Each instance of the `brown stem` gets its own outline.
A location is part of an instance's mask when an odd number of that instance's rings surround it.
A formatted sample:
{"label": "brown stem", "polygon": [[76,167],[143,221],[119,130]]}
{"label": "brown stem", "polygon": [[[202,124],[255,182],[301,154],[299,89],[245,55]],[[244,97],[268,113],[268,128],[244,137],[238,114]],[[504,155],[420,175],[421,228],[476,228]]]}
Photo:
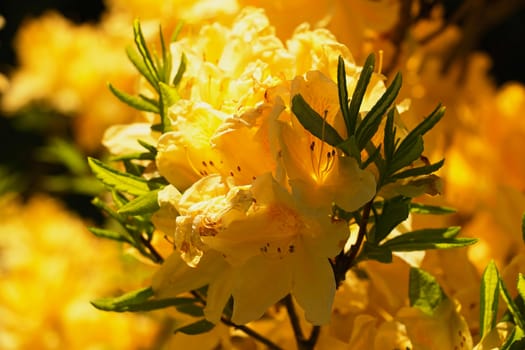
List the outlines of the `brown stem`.
{"label": "brown stem", "polygon": [[344,281],[346,276],[346,272],[351,268],[354,263],[358,253],[360,250],[367,232],[367,226],[373,202],[373,199],[364,205],[363,212],[359,226],[358,236],[356,241],[350,248],[348,252],[341,251],[341,252],[336,258],[333,264],[334,272],[336,280],[336,285],[338,286]]}
{"label": "brown stem", "polygon": [[312,330],[309,337],[305,338],[303,332],[301,328],[299,319],[296,312],[291,295],[289,293],[284,299],[284,303],[286,307],[292,327],[295,337],[298,349],[301,350],[313,350],[318,339],[320,332],[320,326],[313,326]]}

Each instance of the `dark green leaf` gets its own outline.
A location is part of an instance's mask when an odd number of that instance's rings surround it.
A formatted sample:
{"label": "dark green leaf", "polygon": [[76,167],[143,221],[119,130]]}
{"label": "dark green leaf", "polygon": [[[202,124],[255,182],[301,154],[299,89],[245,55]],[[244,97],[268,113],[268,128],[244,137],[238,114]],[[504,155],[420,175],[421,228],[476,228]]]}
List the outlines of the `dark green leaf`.
{"label": "dark green leaf", "polygon": [[143,195],[139,196],[118,209],[118,213],[125,215],[141,215],[151,213],[157,211],[159,208],[157,197],[159,190],[153,190]]}
{"label": "dark green leaf", "polygon": [[507,338],[501,347],[501,350],[521,350],[525,349],[525,334],[523,330],[518,326],[515,326],[507,337]]}
{"label": "dark green leaf", "polygon": [[184,298],[150,299],[153,295],[151,287],[140,289],[141,290],[131,292],[115,298],[104,298],[93,301],[90,303],[98,309],[105,311],[122,312],[129,312],[150,311],[174,306],[177,307],[188,304],[193,304],[196,300],[192,298]]}
{"label": "dark green leaf", "polygon": [[376,132],[381,122],[383,116],[398,95],[402,82],[401,74],[398,73],[390,85],[382,96],[365,116],[356,131],[356,138],[359,149],[363,149]]}
{"label": "dark green leaf", "polygon": [[[348,108],[348,116],[345,120],[347,127],[348,135],[353,135],[356,131],[357,123],[359,116],[359,112],[361,105],[372,75],[375,65],[375,58],[374,54],[370,54],[367,58],[363,66],[351,99],[350,104]],[[345,79],[344,84],[346,91],[346,78],[344,74],[343,76]],[[348,98],[346,94],[346,105],[348,105]],[[344,70],[344,61],[342,67]],[[339,74],[338,76],[338,85],[339,83]]]}
{"label": "dark green leaf", "polygon": [[499,274],[494,261],[490,261],[485,270],[482,276],[480,295],[480,338],[494,328],[496,324],[496,318],[498,309],[499,291]]}
{"label": "dark green leaf", "polygon": [[148,143],[147,142],[140,139],[137,140],[138,143],[152,154],[155,155],[157,154],[157,150],[155,146]]}
{"label": "dark green leaf", "polygon": [[136,305],[144,302],[154,295],[154,291],[151,287],[147,287],[135,291],[129,292],[125,294],[118,297],[110,298],[104,298],[93,301],[90,303],[98,309],[106,311],[128,311],[127,308],[132,305]]}
{"label": "dark green leaf", "polygon": [[500,294],[502,298],[505,302],[508,308],[508,310],[512,316],[514,321],[517,326],[519,326],[522,330],[525,329],[525,318],[514,301],[511,297],[505,285],[501,279],[499,279],[499,286]]}
{"label": "dark green leaf", "polygon": [[338,63],[337,80],[339,100],[340,107],[343,118],[344,119],[348,135],[353,135],[355,130],[356,120],[351,120],[349,115],[348,96],[346,77],[345,66],[344,60],[342,56],[338,56]]}
{"label": "dark green leaf", "polygon": [[434,126],[443,116],[445,112],[445,108],[440,105],[438,105],[434,111],[419,124],[403,139],[395,153],[390,166],[390,170],[392,173],[402,168],[411,164],[415,160],[419,158],[423,151],[423,141],[422,136]]}
{"label": "dark green leaf", "polygon": [[395,108],[391,108],[387,114],[387,117],[384,130],[384,134],[383,143],[385,160],[388,162],[392,159],[395,149],[395,140],[396,132],[394,126],[394,122]]}
{"label": "dark green leaf", "polygon": [[292,102],[292,110],[303,127],[315,136],[326,143],[335,147],[344,141],[343,140],[336,130],[321,117],[316,111],[311,108],[301,95],[298,94],[293,97]]}
{"label": "dark green leaf", "polygon": [[450,228],[425,229],[414,231],[397,236],[383,243],[382,246],[388,247],[393,251],[414,251],[434,249],[446,249],[462,247],[476,243],[478,239],[472,238],[458,238],[455,236],[459,233],[460,227],[448,227]]}
{"label": "dark green leaf", "polygon": [[187,303],[176,306],[176,308],[179,312],[192,316],[197,317],[201,317],[204,315],[203,306],[199,304],[193,303]]}
{"label": "dark green leaf", "polygon": [[341,143],[336,147],[340,148],[346,155],[352,156],[355,160],[356,159],[361,168],[361,153],[357,146],[355,135],[351,135],[350,137]]}
{"label": "dark green leaf", "polygon": [[111,84],[107,84],[112,93],[121,101],[134,108],[138,110],[149,112],[158,113],[160,112],[158,105],[151,102],[151,100],[146,99],[141,96],[134,96],[126,93],[116,88]]}
{"label": "dark green leaf", "polygon": [[371,242],[381,242],[395,227],[408,218],[410,203],[411,198],[400,196],[384,201],[382,211],[378,218],[376,218],[375,231],[375,236],[369,238]]}
{"label": "dark green leaf", "polygon": [[359,261],[368,260],[374,260],[378,261],[382,263],[391,263],[393,258],[392,256],[392,252],[389,248],[375,245],[369,242],[365,242],[363,245],[363,248],[358,258]]}
{"label": "dark green leaf", "polygon": [[135,160],[154,160],[156,156],[149,152],[139,152],[137,153],[128,154],[117,156],[111,157],[110,160],[113,161]]}
{"label": "dark green leaf", "polygon": [[412,177],[431,174],[432,173],[440,169],[443,165],[445,160],[443,158],[442,160],[436,163],[419,167],[408,169],[400,172],[393,175],[392,178],[396,180],[401,179],[408,177]]}
{"label": "dark green leaf", "polygon": [[94,174],[100,181],[108,187],[131,194],[139,196],[148,193],[150,190],[145,179],[122,172],[119,171],[110,167],[96,159],[89,157],[88,159],[88,163]]}
{"label": "dark green leaf", "polygon": [[422,269],[412,267],[410,268],[409,283],[409,295],[410,305],[419,309],[427,314],[432,315],[437,306],[439,306],[447,297],[434,277]]}
{"label": "dark green leaf", "polygon": [[401,144],[395,152],[390,161],[388,165],[388,169],[389,175],[403,168],[412,164],[415,160],[419,159],[424,149],[424,145],[422,137],[418,136],[410,139],[410,140],[405,142],[406,138],[401,142]]}
{"label": "dark green leaf", "polygon": [[413,213],[417,214],[436,215],[442,215],[454,213],[456,212],[456,210],[452,208],[439,206],[427,205],[419,203],[413,203],[413,201],[410,205],[410,212]]}
{"label": "dark green leaf", "polygon": [[214,324],[204,319],[199,320],[193,323],[176,329],[174,332],[180,332],[189,335],[195,335],[205,333],[213,329],[215,326]]}
{"label": "dark green leaf", "polygon": [[172,82],[172,85],[177,87],[179,84],[181,80],[186,69],[187,64],[187,60],[186,56],[182,52],[179,66]]}
{"label": "dark green leaf", "polygon": [[132,241],[127,235],[113,231],[109,230],[92,227],[88,228],[88,230],[96,236],[102,238],[123,242],[132,244]]}

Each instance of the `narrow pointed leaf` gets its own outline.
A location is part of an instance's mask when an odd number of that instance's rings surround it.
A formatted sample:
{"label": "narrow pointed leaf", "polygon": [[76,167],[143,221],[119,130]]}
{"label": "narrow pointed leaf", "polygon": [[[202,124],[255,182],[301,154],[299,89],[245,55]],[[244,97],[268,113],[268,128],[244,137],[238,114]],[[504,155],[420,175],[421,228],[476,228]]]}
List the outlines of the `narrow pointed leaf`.
{"label": "narrow pointed leaf", "polygon": [[159,113],[159,109],[158,105],[154,104],[149,100],[147,100],[140,96],[134,96],[126,93],[116,88],[112,84],[108,84],[108,86],[111,91],[119,100],[136,109],[139,110],[148,112]]}
{"label": "narrow pointed leaf", "polygon": [[180,99],[180,97],[175,87],[166,84],[160,81],[159,86],[160,91],[161,113],[161,124],[162,132],[165,132],[169,130],[171,124],[170,120],[168,116],[168,109]]}
{"label": "narrow pointed leaf", "polygon": [[146,65],[141,55],[133,47],[129,47],[126,49],[126,53],[129,59],[142,76],[146,78],[150,85],[157,91],[159,90],[158,85],[158,81],[155,77],[150,71]]}
{"label": "narrow pointed leaf", "polygon": [[108,311],[128,311],[124,310],[129,306],[139,304],[145,301],[154,295],[154,291],[151,287],[147,287],[135,291],[129,292],[118,297],[110,298],[103,298],[90,302],[98,309]]}
{"label": "narrow pointed leaf", "polygon": [[134,38],[135,43],[137,48],[143,59],[144,63],[150,74],[154,77],[156,81],[159,81],[159,76],[157,68],[155,65],[153,58],[149,50],[145,39],[143,34],[139,20],[135,20],[133,24]]}
{"label": "narrow pointed leaf", "polygon": [[525,329],[525,315],[521,314],[520,310],[512,298],[505,285],[501,279],[499,279],[499,286],[500,294],[502,298],[506,304],[508,308],[508,310],[512,316],[515,324],[521,328],[521,329]]}
{"label": "narrow pointed leaf", "polygon": [[356,130],[356,137],[358,146],[363,149],[376,132],[383,116],[394,101],[398,94],[401,87],[402,81],[401,74],[398,73],[390,85],[385,92],[363,119],[363,120]]}
{"label": "narrow pointed leaf", "polygon": [[157,198],[159,190],[155,190],[149,192],[134,199],[118,209],[118,213],[125,215],[141,215],[156,212],[159,208],[159,206]]}
{"label": "narrow pointed leaf", "polygon": [[[367,88],[370,82],[371,77],[375,67],[375,54],[370,54],[367,58],[363,66],[355,88],[351,98],[350,104],[348,108],[348,117],[349,125],[347,123],[348,135],[352,135],[356,132],[357,121],[359,117],[359,111]],[[348,104],[348,97],[346,97],[346,104]],[[345,78],[345,91],[346,89],[346,76]],[[343,69],[344,67],[344,61],[343,63]]]}
{"label": "narrow pointed leaf", "polygon": [[175,329],[174,333],[180,332],[181,333],[189,335],[195,335],[205,333],[213,329],[215,326],[214,324],[204,319],[200,320],[185,326]]}
{"label": "narrow pointed leaf", "polygon": [[342,115],[344,119],[347,130],[347,135],[353,135],[355,128],[355,122],[350,119],[348,102],[348,96],[345,66],[344,60],[342,56],[338,56],[338,61],[337,82],[338,88],[339,102]]}
{"label": "narrow pointed leaf", "polygon": [[437,281],[432,275],[421,269],[413,267],[411,266],[409,278],[409,295],[410,305],[419,309],[427,314],[432,315],[436,307],[441,304],[441,302],[447,299],[447,297]]}
{"label": "narrow pointed leaf", "polygon": [[88,159],[88,163],[95,176],[105,185],[108,187],[131,194],[140,196],[149,192],[150,190],[145,179],[123,172],[121,172],[108,166],[100,161],[90,157]]}
{"label": "narrow pointed leaf", "polygon": [[501,347],[501,350],[520,350],[525,349],[525,333],[519,326],[515,326],[507,337],[507,338]]}
{"label": "narrow pointed leaf", "polygon": [[425,205],[427,204],[416,203],[412,202],[410,205],[410,211],[411,213],[428,215],[442,215],[451,214],[456,212],[456,210],[452,208],[441,206]]}
{"label": "narrow pointed leaf", "polygon": [[498,308],[499,292],[499,273],[493,260],[487,266],[482,276],[480,295],[480,338],[495,327]]}
{"label": "narrow pointed leaf", "polygon": [[424,229],[414,231],[397,236],[383,243],[382,246],[388,247],[393,251],[415,251],[433,249],[445,249],[463,247],[476,243],[478,239],[470,238],[458,238],[456,237],[460,230],[460,227],[448,227],[450,228]]}
{"label": "narrow pointed leaf", "polygon": [[393,259],[392,252],[388,247],[378,246],[367,241],[363,244],[363,248],[359,255],[358,260],[374,260],[378,261],[382,263],[391,263]]}
{"label": "narrow pointed leaf", "polygon": [[419,159],[424,149],[424,145],[422,137],[418,136],[410,139],[409,141],[405,138],[395,152],[389,164],[388,172],[391,174],[403,168],[412,164],[415,160]]}
{"label": "narrow pointed leaf", "polygon": [[200,317],[204,316],[204,313],[203,306],[198,304],[194,303],[187,303],[176,306],[177,311],[178,311],[185,314],[196,317]]}
{"label": "narrow pointed leaf", "polygon": [[405,178],[431,174],[432,173],[440,169],[443,165],[445,160],[443,158],[442,160],[433,164],[414,168],[405,170],[392,175],[392,178],[396,180]]}
{"label": "narrow pointed leaf", "polygon": [[411,198],[399,196],[390,199],[384,202],[381,214],[379,216],[376,220],[375,231],[375,237],[370,237],[371,242],[381,242],[395,227],[408,218]]}
{"label": "narrow pointed leaf", "polygon": [[298,94],[293,97],[292,102],[292,110],[305,129],[321,140],[335,147],[344,141],[335,129],[322,118],[316,111],[311,108],[301,95]]}
{"label": "narrow pointed leaf", "polygon": [[187,63],[187,59],[184,53],[183,54],[182,52],[179,66],[175,75],[172,82],[172,85],[177,86],[178,86],[181,80],[186,69]]}
{"label": "narrow pointed leaf", "polygon": [[102,238],[123,242],[132,244],[132,240],[124,234],[109,230],[92,227],[91,227],[87,229],[96,236]]}
{"label": "narrow pointed leaf", "polygon": [[394,122],[395,108],[391,108],[387,114],[386,125],[385,123],[383,143],[385,159],[388,163],[392,159],[395,149],[395,134]]}
{"label": "narrow pointed leaf", "polygon": [[156,299],[150,299],[153,295],[151,287],[140,289],[141,290],[131,292],[115,298],[101,298],[90,303],[98,309],[105,311],[120,312],[129,312],[150,311],[175,306],[173,307],[178,307],[182,305],[191,304],[195,303],[195,299],[182,297],[178,298]]}

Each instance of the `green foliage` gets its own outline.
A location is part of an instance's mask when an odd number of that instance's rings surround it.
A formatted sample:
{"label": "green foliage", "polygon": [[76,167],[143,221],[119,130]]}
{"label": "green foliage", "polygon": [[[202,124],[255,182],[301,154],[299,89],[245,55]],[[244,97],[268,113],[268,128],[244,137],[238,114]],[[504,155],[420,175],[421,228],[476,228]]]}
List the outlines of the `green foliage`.
{"label": "green foliage", "polygon": [[495,264],[492,260],[487,266],[482,276],[480,294],[480,335],[481,337],[495,327],[498,307],[499,295],[499,280],[500,278]]}
{"label": "green foliage", "polygon": [[409,295],[410,305],[419,309],[427,314],[432,315],[436,307],[447,298],[436,279],[430,274],[419,268],[412,267],[410,270],[409,283]]}
{"label": "green foliage", "polygon": [[215,326],[214,324],[210,322],[203,318],[196,321],[187,325],[185,325],[175,329],[174,333],[180,332],[189,335],[195,335],[205,333],[213,329]]}

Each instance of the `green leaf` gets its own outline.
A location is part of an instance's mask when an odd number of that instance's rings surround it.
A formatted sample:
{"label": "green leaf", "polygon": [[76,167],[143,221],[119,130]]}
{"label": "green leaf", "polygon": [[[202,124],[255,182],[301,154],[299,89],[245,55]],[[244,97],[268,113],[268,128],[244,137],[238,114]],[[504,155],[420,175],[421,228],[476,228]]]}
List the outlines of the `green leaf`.
{"label": "green leaf", "polygon": [[437,281],[432,275],[421,269],[413,267],[410,268],[409,283],[409,295],[410,305],[419,309],[427,314],[432,315],[436,307],[440,305],[447,297]]}
{"label": "green leaf", "polygon": [[130,292],[118,297],[112,298],[101,298],[90,303],[98,309],[105,311],[120,312],[127,312],[150,311],[174,306],[178,307],[182,305],[191,304],[195,302],[195,298],[184,298],[150,299],[153,295],[153,291],[151,287],[147,287],[136,291]]}
{"label": "green leaf", "polygon": [[413,201],[410,205],[410,211],[411,213],[428,215],[440,215],[451,214],[456,212],[456,210],[452,208],[441,206],[437,206],[429,205],[418,203],[413,203]]}
{"label": "green leaf", "polygon": [[378,261],[382,263],[391,263],[393,259],[392,252],[388,247],[378,246],[367,241],[363,244],[363,248],[357,260],[359,261],[368,260],[374,260]]}
{"label": "green leaf", "polygon": [[170,42],[176,42],[180,33],[181,32],[184,25],[184,21],[179,21],[176,26],[174,30],[170,39]]}
{"label": "green leaf", "polygon": [[373,237],[369,237],[370,241],[379,243],[399,224],[408,218],[411,198],[400,196],[384,201],[382,211],[378,218],[376,218],[375,233]]}
{"label": "green leaf", "polygon": [[395,108],[391,108],[387,114],[387,117],[384,129],[384,134],[383,143],[385,160],[388,162],[392,159],[395,149],[395,141],[396,131],[394,127],[394,122]]}
{"label": "green leaf", "polygon": [[500,294],[502,298],[505,302],[507,304],[508,310],[512,316],[515,324],[521,328],[522,330],[525,329],[525,319],[518,307],[514,301],[511,297],[506,287],[501,279],[499,279],[499,286]]}
{"label": "green leaf", "polygon": [[168,109],[180,99],[180,97],[175,87],[166,84],[160,81],[159,85],[160,93],[161,115],[161,122],[162,132],[165,132],[169,130],[171,124],[170,120],[168,116]]}
{"label": "green leaf", "polygon": [[108,83],[108,86],[111,91],[119,100],[132,107],[138,110],[143,111],[157,113],[157,115],[160,111],[158,105],[151,102],[152,101],[141,96],[134,96],[126,93],[114,87],[112,84]]}
{"label": "green leaf", "polygon": [[137,197],[123,206],[118,209],[118,214],[129,215],[141,215],[151,213],[157,211],[159,208],[159,206],[157,198],[159,190],[154,190],[142,195]]}
{"label": "green leaf", "polygon": [[158,81],[155,77],[150,71],[146,65],[142,56],[133,47],[129,47],[126,49],[126,53],[129,59],[142,76],[146,79],[153,88],[158,92],[159,88],[158,87]]}
{"label": "green leaf", "polygon": [[180,63],[176,73],[172,82],[172,86],[173,85],[177,87],[179,85],[187,66],[187,59],[184,53],[182,53]]}
{"label": "green leaf", "polygon": [[345,153],[345,154],[351,156],[355,159],[356,159],[361,168],[362,168],[361,163],[361,153],[357,146],[355,135],[351,135],[348,139],[345,140],[337,146]]}
{"label": "green leaf", "polygon": [[365,116],[360,124],[357,128],[356,133],[357,144],[359,149],[363,149],[376,132],[384,115],[397,96],[401,87],[402,81],[401,75],[399,72],[385,92],[372,108]]}
{"label": "green leaf", "polygon": [[414,251],[434,249],[444,249],[457,248],[471,245],[477,242],[477,239],[473,238],[458,238],[454,237],[459,233],[460,227],[448,227],[450,228],[426,229],[418,230],[403,234],[393,238],[383,243],[382,246],[388,247],[393,251]]}
{"label": "green leaf", "polygon": [[75,145],[60,138],[52,138],[47,146],[40,150],[39,150],[37,155],[39,159],[44,161],[58,163],[67,167],[70,172],[76,175],[82,175],[86,173],[88,169],[85,160],[85,156]]}
{"label": "green leaf", "polygon": [[96,236],[102,238],[109,239],[122,242],[133,244],[132,240],[124,234],[109,230],[92,227],[89,227],[88,230]]}
{"label": "green leaf", "polygon": [[495,327],[498,308],[499,294],[499,274],[495,263],[491,260],[487,266],[482,276],[480,295],[480,338],[481,338]]}
{"label": "green leaf", "polygon": [[292,110],[303,127],[315,136],[326,143],[335,147],[344,141],[343,139],[333,127],[313,109],[309,105],[299,93],[292,98]]}
{"label": "green leaf", "polygon": [[125,294],[118,297],[110,298],[104,298],[93,301],[90,303],[98,309],[106,311],[129,311],[126,309],[130,306],[139,304],[144,302],[155,294],[151,287],[147,287],[135,291],[129,292]]}
{"label": "green leaf", "polygon": [[521,350],[525,348],[525,334],[523,330],[518,326],[515,326],[507,337],[507,338],[501,347],[501,350]]}
{"label": "green leaf", "polygon": [[338,59],[337,82],[338,88],[339,102],[342,115],[344,119],[348,135],[353,135],[355,130],[356,120],[352,120],[349,113],[348,96],[345,67],[344,64],[344,60],[342,56],[339,56]]}
{"label": "green leaf", "polygon": [[[357,123],[359,116],[359,112],[361,105],[372,75],[375,65],[375,54],[370,54],[367,58],[363,66],[360,74],[349,105],[348,110],[348,118],[347,127],[348,135],[353,135],[356,131]],[[346,91],[346,77],[347,76],[343,75],[345,84],[344,86]],[[348,96],[345,100],[348,106]],[[343,70],[344,75],[344,61],[342,66]],[[338,85],[339,83],[339,74],[338,76]]]}
{"label": "green leaf", "polygon": [[203,310],[204,306],[196,304],[197,303],[186,303],[176,306],[177,311],[178,311],[185,314],[196,317],[201,317],[205,314]]}
{"label": "green leaf", "polygon": [[422,136],[434,126],[443,116],[445,112],[445,107],[438,105],[435,110],[411,131],[401,142],[395,153],[390,166],[390,170],[392,173],[404,167],[409,165],[418,158],[419,158],[424,149]]}
{"label": "green leaf", "polygon": [[110,167],[98,160],[90,157],[88,157],[88,163],[94,174],[102,183],[108,187],[131,194],[139,196],[148,193],[150,190],[145,179],[122,172],[121,172]]}
{"label": "green leaf", "polygon": [[396,180],[408,177],[412,177],[430,174],[440,169],[443,165],[445,160],[443,158],[442,160],[436,163],[429,165],[427,165],[410,169],[397,173],[392,176],[392,179]]}
{"label": "green leaf", "polygon": [[110,157],[110,161],[116,161],[135,160],[154,160],[156,156],[149,152],[139,152],[137,153],[125,154],[123,155]]}
{"label": "green leaf", "polygon": [[210,322],[205,319],[201,319],[197,321],[188,325],[175,329],[174,333],[180,332],[184,334],[191,335],[195,335],[205,333],[213,329],[215,326],[214,324]]}
{"label": "green leaf", "polygon": [[518,278],[517,289],[519,294],[523,301],[524,300],[525,302],[525,278],[522,273],[520,273],[518,274]]}
{"label": "green leaf", "polygon": [[148,143],[147,142],[140,139],[137,140],[138,143],[152,154],[155,156],[156,154],[157,156],[157,150],[155,146]]}
{"label": "green leaf", "polygon": [[139,52],[142,57],[144,64],[149,72],[154,78],[158,83],[159,79],[159,73],[149,50],[141,28],[140,21],[136,18],[133,23],[134,40],[137,48]]}

